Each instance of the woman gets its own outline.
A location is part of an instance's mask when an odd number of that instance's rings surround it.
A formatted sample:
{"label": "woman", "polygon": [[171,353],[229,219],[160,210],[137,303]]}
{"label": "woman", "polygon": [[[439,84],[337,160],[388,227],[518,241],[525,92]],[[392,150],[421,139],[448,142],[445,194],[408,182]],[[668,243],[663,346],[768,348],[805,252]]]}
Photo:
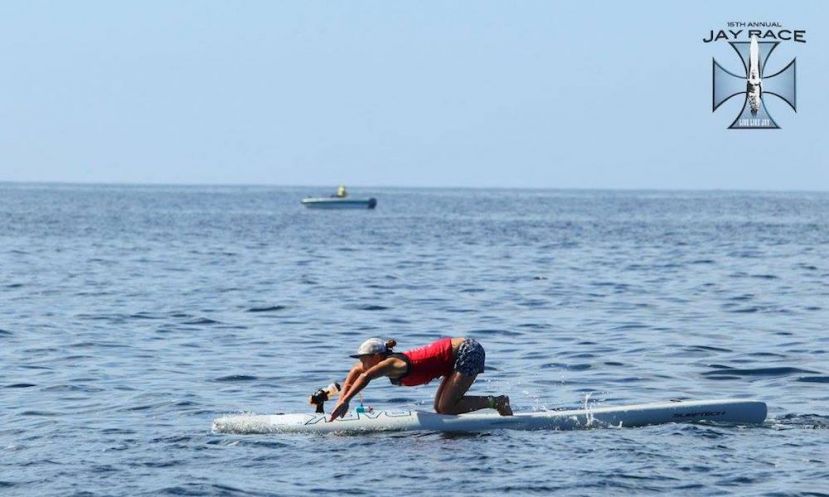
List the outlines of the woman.
{"label": "woman", "polygon": [[512,415],[508,396],[472,396],[464,395],[475,380],[476,376],[484,371],[485,355],[483,347],[473,339],[445,337],[425,346],[402,353],[395,353],[392,349],[396,344],[395,340],[384,341],[374,337],[361,344],[356,354],[351,356],[360,360],[350,370],[345,380],[339,401],[332,412],[331,420],[344,416],[348,409],[350,400],[374,379],[387,376],[393,385],[412,386],[425,384],[438,377],[444,378],[435,395],[434,408],[438,414],[459,414],[486,408],[496,409],[501,415]]}

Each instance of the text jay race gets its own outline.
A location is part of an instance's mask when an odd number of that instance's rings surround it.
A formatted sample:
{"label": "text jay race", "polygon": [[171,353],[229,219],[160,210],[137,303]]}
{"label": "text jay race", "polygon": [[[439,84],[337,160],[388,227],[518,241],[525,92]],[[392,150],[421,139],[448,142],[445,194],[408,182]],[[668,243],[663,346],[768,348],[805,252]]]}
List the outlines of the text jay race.
{"label": "text jay race", "polygon": [[770,40],[793,41],[802,43],[806,43],[805,36],[807,31],[803,30],[791,30],[787,29],[773,30],[770,29],[766,30],[753,29],[749,30],[732,30],[710,30],[710,34],[707,38],[703,38],[703,42],[708,43],[713,41],[728,40],[736,40],[745,32],[745,39],[749,39],[753,36],[756,36],[758,40]]}

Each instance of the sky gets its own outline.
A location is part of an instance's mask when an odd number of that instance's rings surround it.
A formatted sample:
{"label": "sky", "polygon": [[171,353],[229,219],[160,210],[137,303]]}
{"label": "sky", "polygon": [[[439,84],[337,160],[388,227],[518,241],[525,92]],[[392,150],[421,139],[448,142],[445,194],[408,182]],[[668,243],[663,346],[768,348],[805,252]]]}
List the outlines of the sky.
{"label": "sky", "polygon": [[[829,190],[829,141],[825,123],[829,112],[829,11],[821,1],[644,2],[536,1],[144,1],[8,1],[0,2],[0,182],[18,182],[358,186],[662,189]],[[702,43],[712,30],[726,29],[727,21],[779,21],[785,28],[806,30],[806,43],[783,42],[769,59],[769,69],[781,69],[793,58],[797,58],[797,113],[771,95],[764,100],[780,130],[727,130],[741,108],[743,99],[734,98],[711,113],[711,58],[737,73],[741,62],[726,42]]]}

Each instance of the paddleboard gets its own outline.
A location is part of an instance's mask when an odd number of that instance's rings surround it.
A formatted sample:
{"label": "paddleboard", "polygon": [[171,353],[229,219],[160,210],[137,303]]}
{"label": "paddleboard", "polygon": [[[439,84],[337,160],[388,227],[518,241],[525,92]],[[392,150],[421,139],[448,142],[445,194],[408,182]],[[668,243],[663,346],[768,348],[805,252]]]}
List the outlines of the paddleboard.
{"label": "paddleboard", "polygon": [[723,400],[677,401],[610,407],[599,407],[567,410],[518,413],[512,416],[501,416],[491,410],[458,415],[446,415],[414,410],[386,410],[359,413],[352,411],[344,417],[331,422],[328,414],[283,414],[261,415],[247,414],[222,416],[213,421],[213,431],[218,433],[241,434],[409,431],[458,432],[478,432],[502,429],[525,430],[566,430],[607,427],[636,427],[649,425],[706,421],[733,424],[760,424],[766,419],[767,407],[765,403],[753,400],[725,399]]}

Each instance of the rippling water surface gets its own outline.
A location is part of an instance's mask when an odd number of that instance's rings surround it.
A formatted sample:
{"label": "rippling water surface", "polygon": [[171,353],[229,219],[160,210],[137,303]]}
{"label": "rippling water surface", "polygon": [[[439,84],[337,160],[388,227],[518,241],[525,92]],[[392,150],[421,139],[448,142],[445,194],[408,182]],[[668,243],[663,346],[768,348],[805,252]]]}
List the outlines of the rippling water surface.
{"label": "rippling water surface", "polygon": [[[297,201],[319,189],[231,187],[142,187],[0,184],[0,492],[4,495],[483,495],[620,495],[670,493],[681,495],[829,495],[829,193],[650,192],[378,189],[351,192],[380,199],[376,211],[306,211]],[[575,406],[585,401],[608,405],[681,398],[753,397],[768,402],[770,419],[763,427],[668,425],[634,429],[598,429],[570,432],[497,432],[464,436],[433,433],[354,436],[230,436],[210,433],[211,419],[227,412],[307,412],[307,394],[344,374],[351,362],[345,357],[367,336],[395,337],[403,350],[443,335],[476,337],[487,349],[488,370],[473,387],[473,393],[509,392],[518,411]],[[379,408],[405,407],[430,408],[436,385],[403,389],[378,380],[365,391],[367,403]]]}

